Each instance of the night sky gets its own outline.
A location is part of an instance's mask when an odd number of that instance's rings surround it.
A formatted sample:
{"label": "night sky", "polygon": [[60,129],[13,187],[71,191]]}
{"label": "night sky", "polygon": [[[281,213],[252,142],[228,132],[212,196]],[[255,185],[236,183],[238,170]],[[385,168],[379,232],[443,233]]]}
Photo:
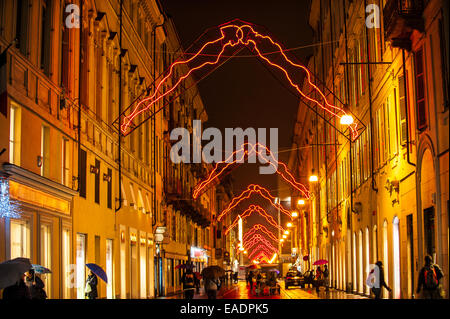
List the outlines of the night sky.
{"label": "night sky", "polygon": [[[198,84],[199,90],[209,118],[206,126],[218,127],[224,135],[225,127],[260,128],[277,127],[279,132],[279,150],[291,148],[293,132],[299,99],[287,91],[267,70],[256,57],[238,57],[230,60]],[[201,0],[161,0],[164,9],[171,17],[175,24],[184,48],[188,48],[205,30],[237,18],[265,27],[279,41],[283,48],[295,48],[312,44],[312,32],[307,22],[308,18],[309,2],[296,0],[280,1],[229,0],[225,1]],[[277,196],[276,174],[268,175],[259,175],[259,164],[243,164],[233,171],[234,191],[236,196],[251,183],[257,183],[269,189],[273,195]],[[312,47],[291,51],[302,63],[312,53]],[[243,50],[241,54],[251,54],[248,50]]]}

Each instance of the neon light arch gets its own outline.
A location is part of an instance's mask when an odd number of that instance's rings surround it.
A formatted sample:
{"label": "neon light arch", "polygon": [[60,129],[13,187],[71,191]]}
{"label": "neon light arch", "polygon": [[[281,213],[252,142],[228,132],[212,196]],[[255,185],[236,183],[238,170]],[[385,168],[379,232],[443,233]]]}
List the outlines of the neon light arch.
{"label": "neon light arch", "polygon": [[[266,212],[263,208],[258,205],[250,205],[240,216],[243,220],[249,216],[253,213],[255,212],[259,214],[266,219],[266,221],[270,223],[273,226],[280,230],[284,233],[285,230],[280,226],[278,224],[273,218],[273,217]],[[233,228],[237,225],[239,220],[239,216],[238,215],[231,224],[227,228],[225,231],[225,235]]]}
{"label": "neon light arch", "polygon": [[217,216],[217,220],[219,221],[229,212],[233,209],[241,202],[249,198],[253,194],[257,194],[265,199],[270,202],[270,203],[274,208],[279,209],[282,213],[286,215],[292,220],[291,213],[280,205],[279,203],[275,204],[274,201],[275,197],[272,196],[268,190],[261,186],[256,184],[250,184],[245,191],[243,191],[240,195],[233,198],[225,209]]}
{"label": "neon light arch", "polygon": [[248,256],[251,260],[253,255],[254,256],[257,253],[262,251],[269,256],[277,252],[275,252],[265,249],[263,245],[258,245]]}
{"label": "neon light arch", "polygon": [[269,238],[275,241],[278,241],[278,238],[273,235],[273,233],[268,230],[264,225],[260,224],[256,224],[252,226],[252,228],[248,231],[247,231],[243,237],[243,240],[247,240],[249,237],[250,236],[254,234],[258,231],[260,231],[267,235]]}
{"label": "neon light arch", "polygon": [[271,249],[271,250],[278,251],[271,243],[260,234],[257,234],[248,241],[243,243],[243,247],[248,250],[258,243],[262,243],[267,247]]}
{"label": "neon light arch", "polygon": [[[241,46],[245,47],[256,53],[257,57],[269,65],[281,71],[291,86],[304,98],[329,114],[340,119],[347,114],[344,109],[331,104],[327,99],[325,95],[312,81],[312,74],[305,66],[295,63],[288,58],[281,46],[268,36],[255,31],[254,26],[242,21],[234,20],[219,26],[221,36],[211,41],[206,42],[193,56],[188,59],[175,61],[169,68],[168,72],[158,83],[155,87],[153,94],[139,101],[128,115],[122,114],[123,120],[120,129],[122,134],[127,134],[132,121],[138,116],[149,109],[166,96],[172,93],[180,84],[184,80],[194,72],[208,66],[214,66],[218,64],[226,49]],[[203,56],[206,50],[214,46],[218,45],[220,49],[215,60],[204,62],[190,68],[188,72],[177,79],[170,89],[164,92],[160,92],[161,87],[173,76],[174,70],[177,65],[192,64],[196,62],[198,57]],[[286,69],[288,66],[300,70],[305,73],[308,85],[312,90],[306,94],[301,90],[300,85],[295,83],[291,75]],[[259,47],[260,44],[269,45],[280,54],[279,57],[286,66],[284,67],[279,63],[266,57]],[[351,132],[352,140],[358,136],[357,126],[356,122],[348,125]],[[310,96],[317,96],[317,99]]]}
{"label": "neon light arch", "polygon": [[[271,165],[284,180],[297,190],[302,193],[305,198],[310,198],[310,192],[304,185],[297,181],[286,165],[282,162],[277,160],[274,155],[268,147],[260,143],[253,144],[249,143],[244,143],[239,150],[236,151],[229,155],[228,158],[221,162],[216,163],[214,169],[209,174],[207,178],[195,186],[193,193],[193,198],[196,199],[215,179],[220,177],[224,172],[228,168],[232,165],[238,163],[242,163],[246,157],[258,154],[260,160]],[[227,163],[221,168],[219,168],[219,164]],[[272,163],[277,162],[277,167]],[[270,160],[266,158],[269,156]]]}

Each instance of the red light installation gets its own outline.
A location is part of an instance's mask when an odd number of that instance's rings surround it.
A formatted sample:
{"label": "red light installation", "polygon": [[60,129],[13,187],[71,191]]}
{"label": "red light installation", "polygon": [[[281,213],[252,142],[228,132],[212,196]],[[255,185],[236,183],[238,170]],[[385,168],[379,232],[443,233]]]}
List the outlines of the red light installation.
{"label": "red light installation", "polygon": [[262,250],[262,251],[266,252],[268,256],[271,255],[275,254],[273,253],[278,253],[278,250],[271,249],[261,244],[258,245],[254,247],[247,257],[251,258],[257,252]]}
{"label": "red light installation", "polygon": [[[295,63],[286,56],[285,52],[279,44],[273,41],[271,37],[263,35],[254,30],[252,26],[248,24],[237,25],[234,21],[224,24],[219,26],[221,36],[214,40],[206,42],[190,59],[176,61],[170,66],[166,76],[163,77],[156,86],[153,94],[141,100],[133,109],[129,115],[124,116],[124,120],[120,128],[122,133],[126,133],[134,118],[149,109],[164,97],[172,93],[180,84],[184,80],[195,71],[207,66],[213,66],[219,63],[227,47],[234,47],[240,45],[244,46],[256,53],[258,57],[264,61],[269,65],[280,70],[293,88],[304,98],[313,103],[331,115],[340,118],[347,114],[344,109],[338,107],[330,103],[323,92],[312,82],[312,75],[310,71],[302,65]],[[272,45],[281,55],[282,62],[305,72],[308,85],[313,89],[307,94],[303,92],[298,84],[295,84],[290,74],[281,64],[271,60],[262,53],[258,47],[258,43],[262,43]],[[160,88],[169,78],[173,76],[174,68],[178,65],[191,63],[195,63],[198,56],[203,56],[207,48],[216,45],[222,46],[215,59],[211,61],[207,61],[189,69],[187,73],[179,77],[173,86],[166,91],[160,92]],[[351,131],[352,139],[355,139],[358,135],[356,122],[348,125]],[[309,96],[317,95],[318,99]]]}
{"label": "red light installation", "polygon": [[273,233],[268,230],[264,225],[260,224],[255,224],[251,229],[244,234],[243,239],[244,241],[248,239],[250,236],[254,234],[258,231],[260,231],[267,235],[269,238],[275,241],[279,241],[277,237],[273,235]]}
{"label": "red light installation", "polygon": [[249,198],[253,194],[257,194],[268,200],[274,208],[279,209],[282,213],[286,215],[292,220],[291,213],[280,205],[279,203],[275,204],[274,202],[275,198],[270,194],[268,190],[261,186],[256,184],[250,184],[245,191],[244,191],[238,196],[233,198],[230,202],[226,209],[225,209],[218,215],[217,220],[219,221],[229,212],[233,209],[241,202]]}
{"label": "red light installation", "polygon": [[248,209],[247,209],[240,215],[235,218],[233,222],[229,225],[225,231],[225,235],[233,228],[238,224],[239,220],[239,216],[243,219],[247,218],[249,216],[253,213],[255,212],[264,217],[267,222],[273,226],[280,230],[284,233],[285,230],[280,226],[278,224],[271,215],[270,215],[262,208],[258,205],[250,205]]}
{"label": "red light installation", "polygon": [[243,243],[243,247],[248,250],[249,249],[251,249],[255,244],[260,243],[264,244],[267,248],[274,251],[278,251],[278,249],[274,247],[271,243],[260,234],[257,234],[254,236],[249,240]]}
{"label": "red light installation", "polygon": [[261,250],[257,256],[256,254],[256,257],[252,259],[252,263],[255,260],[261,262],[265,261],[268,262],[270,258],[270,256],[268,256],[266,252],[262,251]]}
{"label": "red light installation", "polygon": [[[206,187],[212,183],[217,178],[229,167],[237,163],[242,163],[246,157],[251,156],[254,154],[259,156],[260,160],[271,165],[282,178],[294,188],[303,194],[304,198],[310,198],[310,193],[304,185],[297,181],[286,165],[282,162],[277,160],[271,151],[268,147],[260,143],[253,144],[249,143],[244,143],[239,150],[232,153],[225,161],[216,163],[214,169],[209,174],[207,178],[196,186],[193,191],[193,198],[196,199]],[[226,163],[221,169],[218,165]],[[269,154],[270,160],[265,157]],[[276,161],[277,166],[273,165]]]}

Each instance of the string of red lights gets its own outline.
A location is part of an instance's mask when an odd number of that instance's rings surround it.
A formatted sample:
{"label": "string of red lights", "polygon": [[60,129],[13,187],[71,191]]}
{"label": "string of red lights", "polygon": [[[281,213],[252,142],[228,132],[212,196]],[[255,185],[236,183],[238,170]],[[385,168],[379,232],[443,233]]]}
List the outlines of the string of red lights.
{"label": "string of red lights", "polygon": [[243,235],[243,240],[247,240],[250,236],[254,234],[258,231],[260,231],[267,235],[269,238],[273,240],[278,242],[278,238],[263,225],[261,224],[255,224],[255,225]]}
{"label": "string of red lights", "polygon": [[[232,23],[225,25],[220,26],[220,32],[222,36],[215,40],[209,41],[202,46],[197,53],[190,58],[185,60],[175,61],[169,68],[168,74],[159,81],[152,95],[139,101],[129,116],[124,116],[124,120],[120,128],[122,133],[126,133],[134,118],[149,109],[149,108],[167,95],[172,93],[184,79],[186,79],[191,73],[208,65],[214,65],[218,63],[227,47],[233,47],[237,45],[242,45],[254,50],[260,58],[270,65],[282,71],[288,81],[299,93],[302,97],[315,104],[333,116],[341,118],[347,114],[345,110],[329,103],[325,95],[311,80],[311,73],[304,65],[297,64],[288,58],[280,45],[273,41],[271,37],[263,35],[255,31],[248,23],[240,26]],[[258,47],[257,43],[265,39],[280,52],[285,62],[306,72],[308,84],[319,94],[323,103],[303,93],[299,85],[295,84],[288,71],[280,65],[265,57]],[[180,77],[176,83],[167,91],[160,93],[159,91],[162,85],[172,76],[175,66],[193,62],[208,46],[220,43],[222,47],[215,60],[202,63],[195,67],[190,68],[186,74]],[[351,131],[353,140],[358,136],[357,123],[348,124]],[[235,32],[225,32],[231,29]]]}
{"label": "string of red lights", "polygon": [[239,220],[239,216],[241,217],[240,218],[244,219],[251,215],[251,214],[255,212],[259,214],[260,216],[264,217],[267,222],[278,229],[284,233],[285,230],[280,226],[278,224],[271,215],[268,214],[263,208],[258,205],[250,205],[243,213],[235,218],[233,222],[229,225],[225,231],[225,235],[233,228],[238,224]]}
{"label": "string of red lights", "polygon": [[220,221],[228,213],[235,208],[238,204],[244,200],[248,199],[253,194],[257,194],[269,201],[272,206],[277,209],[281,212],[286,215],[292,220],[291,213],[287,210],[280,204],[275,202],[275,197],[273,197],[267,189],[259,185],[255,184],[250,184],[245,191],[243,191],[240,195],[233,198],[225,209],[218,215],[217,220]]}
{"label": "string of red lights", "polygon": [[[193,198],[196,199],[201,193],[204,190],[229,167],[237,163],[241,163],[250,156],[258,155],[263,164],[270,164],[280,176],[288,183],[297,190],[302,193],[305,198],[310,198],[310,192],[304,185],[297,181],[286,165],[282,162],[277,160],[274,155],[268,147],[260,143],[253,144],[249,143],[244,143],[239,150],[236,151],[229,155],[225,161],[216,163],[214,169],[209,174],[207,178],[195,186],[193,192]],[[219,169],[219,165],[223,164],[226,163],[223,167]],[[277,165],[273,164],[277,162]]]}
{"label": "string of red lights", "polygon": [[274,251],[278,251],[278,249],[273,246],[267,239],[260,234],[255,234],[251,239],[243,242],[243,247],[248,250],[252,248],[255,245],[260,242],[264,244],[267,248]]}

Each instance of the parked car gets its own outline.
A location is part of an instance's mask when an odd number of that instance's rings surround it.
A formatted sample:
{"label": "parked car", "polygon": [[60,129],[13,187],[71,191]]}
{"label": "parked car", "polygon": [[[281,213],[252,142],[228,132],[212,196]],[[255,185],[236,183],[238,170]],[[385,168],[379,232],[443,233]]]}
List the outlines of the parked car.
{"label": "parked car", "polygon": [[305,286],[305,281],[304,277],[300,272],[291,270],[286,274],[285,281],[285,289],[289,289],[290,286],[295,286],[304,288]]}

